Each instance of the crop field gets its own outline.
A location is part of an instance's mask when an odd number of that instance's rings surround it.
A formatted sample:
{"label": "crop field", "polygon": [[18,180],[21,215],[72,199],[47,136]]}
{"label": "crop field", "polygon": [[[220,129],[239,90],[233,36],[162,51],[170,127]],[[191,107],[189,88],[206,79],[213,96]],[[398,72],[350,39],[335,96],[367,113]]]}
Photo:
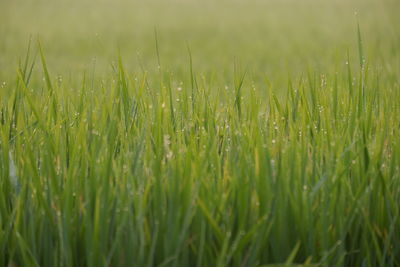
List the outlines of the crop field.
{"label": "crop field", "polygon": [[14,267],[25,266],[200,266],[400,266],[400,15],[400,2],[396,0],[203,0],[115,0],[0,0],[0,266]]}

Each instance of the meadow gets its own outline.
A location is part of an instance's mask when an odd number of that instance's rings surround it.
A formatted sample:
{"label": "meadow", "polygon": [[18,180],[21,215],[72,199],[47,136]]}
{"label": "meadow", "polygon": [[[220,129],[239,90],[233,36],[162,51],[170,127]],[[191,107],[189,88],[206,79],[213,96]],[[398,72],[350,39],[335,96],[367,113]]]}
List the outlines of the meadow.
{"label": "meadow", "polygon": [[0,5],[0,266],[285,266],[400,266],[400,30],[400,2],[389,0],[320,1],[270,0],[152,0],[148,1],[74,0],[1,0]]}

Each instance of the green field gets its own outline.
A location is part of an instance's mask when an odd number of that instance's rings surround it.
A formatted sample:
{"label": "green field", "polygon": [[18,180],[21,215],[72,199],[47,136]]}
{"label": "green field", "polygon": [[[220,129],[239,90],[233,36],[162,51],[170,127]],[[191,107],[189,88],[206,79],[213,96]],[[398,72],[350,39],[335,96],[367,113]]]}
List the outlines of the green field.
{"label": "green field", "polygon": [[396,0],[335,1],[299,0],[152,0],[148,1],[108,0],[0,0],[0,266],[219,266],[400,266],[400,15],[400,2]]}

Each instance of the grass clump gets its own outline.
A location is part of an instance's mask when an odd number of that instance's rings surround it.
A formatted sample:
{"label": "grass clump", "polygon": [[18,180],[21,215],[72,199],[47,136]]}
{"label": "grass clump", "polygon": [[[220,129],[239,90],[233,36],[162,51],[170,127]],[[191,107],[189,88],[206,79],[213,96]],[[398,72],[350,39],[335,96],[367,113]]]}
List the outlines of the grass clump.
{"label": "grass clump", "polygon": [[233,90],[211,88],[200,84],[193,73],[193,87],[175,87],[171,75],[161,72],[160,88],[150,88],[145,75],[136,81],[127,76],[121,58],[110,80],[93,90],[85,78],[80,88],[69,89],[52,81],[40,49],[44,80],[41,89],[34,90],[30,82],[33,65],[28,59],[18,70],[18,78],[9,94],[3,93],[1,111],[1,239],[3,264],[54,266],[144,265],[253,266],[258,264],[291,262],[336,265],[397,265],[399,256],[399,190],[399,96],[398,88],[381,88],[378,77],[368,77],[368,71],[362,63],[359,76],[353,79],[350,71],[316,79],[314,74],[289,84],[286,97],[279,98],[272,92],[265,98],[256,90],[242,87],[245,76],[237,71]]}

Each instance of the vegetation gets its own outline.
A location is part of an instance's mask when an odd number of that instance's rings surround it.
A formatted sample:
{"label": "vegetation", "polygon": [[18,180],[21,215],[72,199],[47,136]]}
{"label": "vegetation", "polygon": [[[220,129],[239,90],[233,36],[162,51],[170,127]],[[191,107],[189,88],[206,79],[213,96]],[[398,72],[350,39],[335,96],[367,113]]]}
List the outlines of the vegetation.
{"label": "vegetation", "polygon": [[[0,266],[266,266],[303,264],[307,266],[400,266],[400,85],[400,33],[395,12],[399,3],[387,1],[334,1],[325,3],[314,1],[228,2],[162,2],[134,3],[84,0],[80,3],[36,1],[0,2],[3,14],[0,71]],[[15,65],[16,57],[23,54],[28,38],[32,34],[26,55]]]}

